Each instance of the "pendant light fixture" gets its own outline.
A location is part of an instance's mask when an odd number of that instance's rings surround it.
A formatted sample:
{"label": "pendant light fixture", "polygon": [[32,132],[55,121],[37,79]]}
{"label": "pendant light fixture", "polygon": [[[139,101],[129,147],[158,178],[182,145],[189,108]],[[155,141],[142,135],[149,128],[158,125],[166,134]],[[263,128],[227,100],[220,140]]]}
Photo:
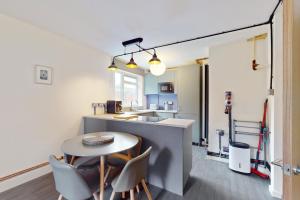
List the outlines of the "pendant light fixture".
{"label": "pendant light fixture", "polygon": [[152,59],[150,59],[148,63],[149,63],[150,67],[150,71],[153,75],[158,76],[159,76],[165,73],[166,69],[166,65],[163,63],[161,61],[157,56],[156,54],[156,50],[154,48],[154,53]]}
{"label": "pendant light fixture", "polygon": [[150,64],[150,71],[153,75],[158,76],[160,76],[165,73],[166,69],[166,65],[162,62],[158,63],[160,64]]}
{"label": "pendant light fixture", "polygon": [[157,57],[156,52],[156,51],[154,48],[154,53],[152,58],[150,59],[148,63],[151,65],[154,65],[162,63],[161,62],[161,60]]}
{"label": "pendant light fixture", "polygon": [[135,62],[133,58],[133,52],[131,55],[131,59],[130,60],[126,65],[126,67],[133,69],[133,68],[137,68],[138,66]]}
{"label": "pendant light fixture", "polygon": [[115,64],[114,59],[114,57],[111,64],[108,68],[108,70],[113,71],[115,71],[119,69]]}

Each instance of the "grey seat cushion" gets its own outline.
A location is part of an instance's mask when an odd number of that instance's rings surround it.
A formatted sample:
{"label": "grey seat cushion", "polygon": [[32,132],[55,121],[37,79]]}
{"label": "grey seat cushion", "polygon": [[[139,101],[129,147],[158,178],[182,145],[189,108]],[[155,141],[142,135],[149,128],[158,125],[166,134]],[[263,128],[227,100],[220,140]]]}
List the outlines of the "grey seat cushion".
{"label": "grey seat cushion", "polygon": [[91,191],[99,191],[99,186],[100,180],[99,178],[100,176],[98,167],[94,167],[92,168],[81,168],[77,169],[77,171],[82,177],[85,180]]}
{"label": "grey seat cushion", "polygon": [[123,160],[124,159],[117,158],[110,156],[108,156],[107,159],[107,164],[111,166],[118,167],[123,167],[125,166],[127,161]]}
{"label": "grey seat cushion", "polygon": [[76,159],[73,165],[75,168],[80,169],[85,169],[92,168],[96,167],[100,165],[100,158],[98,157],[80,157]]}

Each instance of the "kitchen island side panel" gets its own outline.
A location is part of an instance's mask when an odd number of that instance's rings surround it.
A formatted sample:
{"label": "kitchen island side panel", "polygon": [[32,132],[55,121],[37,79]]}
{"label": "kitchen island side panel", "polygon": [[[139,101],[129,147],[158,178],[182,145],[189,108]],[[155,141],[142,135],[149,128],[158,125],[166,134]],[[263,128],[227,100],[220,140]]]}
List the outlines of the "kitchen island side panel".
{"label": "kitchen island side panel", "polygon": [[97,132],[106,131],[107,129],[107,121],[105,120],[101,120],[89,118],[85,118],[84,116],[83,120],[84,118],[84,133],[88,133]]}
{"label": "kitchen island side panel", "polygon": [[194,124],[184,129],[183,140],[183,150],[184,148],[183,155],[183,185],[186,185],[187,182],[190,174],[190,172],[192,168],[192,146],[191,144],[193,136],[192,132]]}
{"label": "kitchen island side panel", "polygon": [[[149,163],[149,168],[148,179],[149,183],[158,187],[163,188],[179,195],[183,195],[184,187],[190,172],[190,166],[193,164],[184,162],[192,162],[192,153],[191,155],[192,147],[192,135],[191,128],[183,128],[139,123],[129,123],[125,121],[114,121],[98,119],[85,118],[85,133],[100,131],[114,131],[130,133],[141,136],[143,139],[143,150],[150,146],[153,147]],[[184,134],[188,134],[191,136],[184,136]]]}

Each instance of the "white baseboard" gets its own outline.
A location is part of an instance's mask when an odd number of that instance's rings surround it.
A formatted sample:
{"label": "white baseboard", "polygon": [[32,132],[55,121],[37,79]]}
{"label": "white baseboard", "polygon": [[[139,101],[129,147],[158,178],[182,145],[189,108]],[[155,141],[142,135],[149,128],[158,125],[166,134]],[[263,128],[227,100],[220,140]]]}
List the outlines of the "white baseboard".
{"label": "white baseboard", "polygon": [[274,190],[271,186],[270,184],[269,187],[269,191],[272,197],[273,197],[277,198],[282,199],[282,193],[276,190]]}
{"label": "white baseboard", "polygon": [[35,170],[11,179],[5,181],[0,184],[0,193],[13,188],[17,186],[27,182],[31,180],[35,179],[41,176],[51,172],[51,168],[48,164],[48,166],[43,167],[39,169]]}

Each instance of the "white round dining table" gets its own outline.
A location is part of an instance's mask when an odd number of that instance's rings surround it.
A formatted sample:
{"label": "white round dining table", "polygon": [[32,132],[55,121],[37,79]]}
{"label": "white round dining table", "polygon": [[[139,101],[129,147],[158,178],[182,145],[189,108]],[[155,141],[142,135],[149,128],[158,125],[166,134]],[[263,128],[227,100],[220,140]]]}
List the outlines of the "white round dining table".
{"label": "white round dining table", "polygon": [[[100,156],[100,190],[99,199],[104,200],[104,180],[105,160],[105,156],[112,154],[117,153],[128,150],[136,146],[138,142],[138,138],[132,134],[120,132],[112,132],[106,131],[108,132],[101,132],[89,133],[73,137],[73,138],[64,141],[61,147],[62,152],[73,157],[93,157]],[[106,135],[110,135],[114,136],[113,142],[97,145],[92,146],[83,144],[82,141],[83,137],[87,135],[93,135],[97,136]]]}

